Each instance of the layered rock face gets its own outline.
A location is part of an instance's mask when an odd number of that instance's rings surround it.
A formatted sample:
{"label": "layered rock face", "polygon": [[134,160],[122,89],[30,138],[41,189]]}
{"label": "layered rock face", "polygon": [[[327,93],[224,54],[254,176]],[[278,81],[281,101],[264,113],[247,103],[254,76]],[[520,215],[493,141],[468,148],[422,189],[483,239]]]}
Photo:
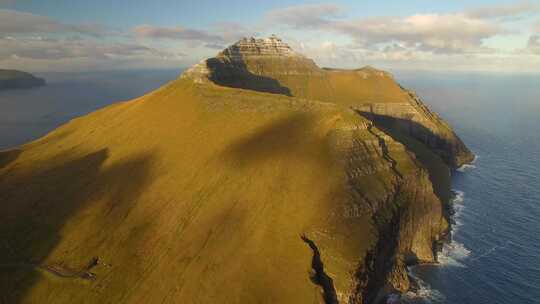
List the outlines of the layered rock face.
{"label": "layered rock face", "polygon": [[[434,245],[449,231],[444,213],[444,192],[449,190],[449,170],[438,149],[451,156],[458,153],[443,145],[436,148],[400,124],[387,123],[374,115],[397,117],[423,125],[439,130],[442,120],[429,118],[427,107],[413,104],[411,95],[396,84],[389,74],[369,68],[348,71],[319,69],[312,61],[294,52],[276,37],[261,40],[245,39],[189,70],[178,79],[152,93],[128,102],[118,103],[68,123],[44,137],[14,150],[0,153],[0,231],[6,250],[0,251],[4,266],[0,275],[0,288],[7,303],[332,303],[381,303],[389,293],[405,292],[409,287],[406,264],[435,261]],[[377,111],[378,104],[389,106]]]}
{"label": "layered rock face", "polygon": [[396,83],[391,74],[369,67],[353,70],[321,69],[311,60],[295,52],[279,38],[271,37],[266,39],[243,39],[223,51],[213,58],[207,59],[184,73],[183,77],[193,79],[199,82],[209,81],[226,86],[287,95],[297,97],[334,103],[349,107],[369,115],[371,120],[385,125],[392,124],[394,128],[429,146],[453,169],[473,160],[473,155],[445,122],[427,108],[416,94],[403,88]]}
{"label": "layered rock face", "polygon": [[389,130],[389,132],[400,132],[408,135],[424,144],[437,154],[452,168],[457,168],[472,161],[475,158],[465,145],[446,123],[437,114],[430,111],[415,93],[406,91],[409,95],[409,100],[405,103],[368,103],[354,106],[355,109],[376,123],[381,127]]}
{"label": "layered rock face", "polygon": [[295,52],[277,37],[273,36],[265,39],[244,38],[221,52],[215,57],[204,60],[185,72],[182,77],[193,79],[198,82],[211,81],[217,84],[230,87],[249,89],[264,92],[281,94],[292,96],[290,88],[281,84],[278,78],[299,75],[322,75],[322,72],[313,61]]}

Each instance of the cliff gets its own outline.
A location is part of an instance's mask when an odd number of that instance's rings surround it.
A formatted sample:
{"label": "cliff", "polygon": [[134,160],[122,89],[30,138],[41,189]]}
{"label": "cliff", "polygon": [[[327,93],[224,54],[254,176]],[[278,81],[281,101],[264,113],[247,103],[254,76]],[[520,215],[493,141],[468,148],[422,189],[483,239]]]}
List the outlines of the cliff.
{"label": "cliff", "polygon": [[34,76],[32,74],[20,71],[14,70],[0,70],[0,90],[7,89],[15,89],[36,87],[45,85],[45,80]]}
{"label": "cliff", "polygon": [[296,97],[333,103],[354,109],[364,114],[368,114],[373,121],[386,125],[390,124],[402,132],[427,145],[454,169],[473,160],[473,155],[445,122],[427,108],[416,94],[401,87],[389,73],[369,67],[353,70],[321,69],[310,59],[293,51],[288,45],[275,36],[265,39],[244,39],[226,49],[213,58],[207,59],[187,71],[182,77],[193,79],[198,82],[208,81],[225,86],[282,94]]}
{"label": "cliff", "polygon": [[[185,72],[180,78],[151,93],[131,101],[116,104],[74,120],[38,140],[13,150],[0,153],[0,228],[5,250],[0,251],[3,263],[0,284],[7,303],[55,302],[61,303],[378,303],[389,293],[406,291],[409,287],[406,264],[435,261],[434,245],[449,231],[444,212],[445,193],[449,190],[449,159],[467,159],[468,149],[453,149],[459,141],[450,128],[385,73],[371,69],[340,71],[322,69],[275,37],[264,39],[245,39]],[[424,126],[445,135],[435,146],[400,123],[386,123],[384,115]],[[416,119],[399,111],[403,105]],[[385,104],[384,114],[374,104]]]}

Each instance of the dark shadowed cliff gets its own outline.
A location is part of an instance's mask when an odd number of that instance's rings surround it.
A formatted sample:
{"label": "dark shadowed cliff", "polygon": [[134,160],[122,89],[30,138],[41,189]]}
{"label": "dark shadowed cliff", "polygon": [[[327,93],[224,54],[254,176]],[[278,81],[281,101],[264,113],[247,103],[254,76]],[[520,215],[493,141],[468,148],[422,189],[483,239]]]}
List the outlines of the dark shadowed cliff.
{"label": "dark shadowed cliff", "polygon": [[389,74],[370,68],[349,71],[321,69],[311,60],[293,51],[277,37],[243,40],[186,71],[180,78],[153,92],[129,102],[118,103],[68,123],[40,139],[14,150],[0,153],[0,231],[2,240],[0,284],[4,302],[18,303],[377,303],[389,293],[406,291],[409,287],[406,264],[435,261],[434,247],[449,230],[444,210],[449,191],[449,168],[465,163],[473,157],[447,124],[425,106],[415,94],[400,87]]}

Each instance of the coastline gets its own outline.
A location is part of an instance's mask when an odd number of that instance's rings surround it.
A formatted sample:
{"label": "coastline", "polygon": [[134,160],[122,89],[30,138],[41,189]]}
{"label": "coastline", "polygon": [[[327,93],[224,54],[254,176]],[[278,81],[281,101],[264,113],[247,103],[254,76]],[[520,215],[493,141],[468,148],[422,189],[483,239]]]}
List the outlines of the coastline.
{"label": "coastline", "polygon": [[[444,213],[449,224],[447,232],[441,236],[441,240],[434,242],[434,253],[435,261],[431,262],[426,262],[407,265],[407,274],[411,284],[409,289],[404,293],[399,294],[398,297],[394,297],[390,294],[386,303],[416,303],[419,301],[431,303],[433,300],[437,303],[445,301],[445,296],[436,289],[432,289],[430,285],[419,277],[415,272],[415,266],[430,265],[438,267],[451,266],[465,267],[458,261],[467,257],[470,251],[461,244],[454,241],[454,235],[462,224],[459,221],[460,214],[463,207],[463,203],[465,192],[452,188],[450,191],[452,195],[450,200],[444,204]],[[478,158],[478,154],[474,154],[474,158],[470,162],[463,164],[452,171],[452,175],[456,172],[464,173],[469,170],[477,168],[475,164]],[[457,257],[455,251],[461,251]],[[393,302],[396,298],[400,301]]]}

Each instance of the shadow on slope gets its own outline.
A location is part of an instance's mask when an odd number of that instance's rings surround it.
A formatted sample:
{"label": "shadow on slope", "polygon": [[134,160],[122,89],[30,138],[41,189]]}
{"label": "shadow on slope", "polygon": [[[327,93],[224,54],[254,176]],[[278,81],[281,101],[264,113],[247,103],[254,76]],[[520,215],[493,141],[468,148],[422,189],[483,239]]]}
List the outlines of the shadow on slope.
{"label": "shadow on slope", "polygon": [[338,304],[337,294],[334,286],[333,279],[325,273],[324,264],[321,259],[320,251],[315,243],[304,235],[301,235],[301,239],[308,245],[313,252],[312,263],[312,270],[313,272],[311,278],[312,281],[323,289],[323,299],[326,304]]}
{"label": "shadow on slope", "polygon": [[241,139],[229,146],[226,150],[226,155],[232,158],[233,162],[241,167],[258,164],[263,161],[281,157],[290,157],[304,160],[308,159],[312,159],[319,163],[326,164],[331,164],[331,151],[328,143],[322,142],[320,137],[316,136],[313,132],[317,125],[316,117],[312,114],[304,113],[297,113],[266,125],[247,137]]}
{"label": "shadow on slope", "polygon": [[236,88],[245,89],[268,93],[280,94],[288,96],[292,96],[291,92],[288,88],[283,86],[276,80],[272,78],[254,74],[249,71],[244,61],[235,60],[233,61],[225,62],[217,58],[211,58],[206,61],[207,65],[211,72],[210,75],[210,80],[218,85]]}
{"label": "shadow on slope", "polygon": [[[11,173],[10,179],[0,180],[0,249],[0,256],[2,267],[0,274],[0,303],[19,303],[25,300],[28,292],[39,281],[47,278],[34,267],[20,267],[26,265],[42,265],[48,263],[55,263],[73,269],[81,269],[93,258],[104,254],[103,243],[108,236],[106,227],[118,227],[134,207],[142,190],[147,183],[151,157],[146,155],[123,161],[104,167],[105,160],[110,156],[106,148],[79,158],[64,154],[42,162],[36,162],[31,170]],[[68,234],[71,240],[63,245],[60,252],[58,246]],[[69,278],[61,278],[48,285],[63,284]],[[95,227],[99,233],[88,233],[88,226]],[[81,295],[89,290],[80,289]],[[70,220],[69,229],[64,229]]]}
{"label": "shadow on slope", "polygon": [[[433,185],[435,194],[445,204],[449,202],[451,194],[450,191],[450,172],[445,160],[442,159],[440,153],[444,153],[443,149],[446,142],[434,134],[425,127],[411,120],[400,119],[392,117],[365,112],[358,111],[359,114],[372,121],[377,128],[384,132],[395,140],[403,144],[408,150],[415,154],[417,160],[428,170],[430,179]],[[413,129],[418,130],[417,133],[413,133]],[[436,138],[434,141],[429,138]]]}
{"label": "shadow on slope", "polygon": [[0,169],[1,169],[17,159],[19,156],[21,152],[21,150],[17,149],[13,150],[11,150],[3,152],[0,152]]}

